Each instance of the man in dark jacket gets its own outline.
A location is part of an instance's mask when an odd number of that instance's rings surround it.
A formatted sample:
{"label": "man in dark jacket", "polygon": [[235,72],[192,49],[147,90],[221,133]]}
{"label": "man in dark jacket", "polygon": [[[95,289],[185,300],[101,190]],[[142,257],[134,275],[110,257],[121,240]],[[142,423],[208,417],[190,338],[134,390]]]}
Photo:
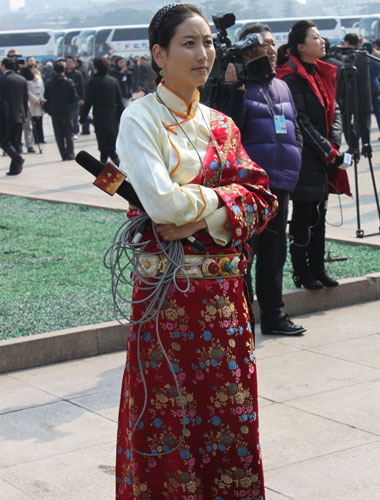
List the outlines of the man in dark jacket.
{"label": "man in dark jacket", "polygon": [[121,114],[124,109],[121,99],[120,89],[116,79],[108,75],[110,63],[105,57],[96,57],[94,60],[94,76],[89,83],[85,102],[80,117],[80,123],[83,125],[92,106],[93,108],[93,121],[98,144],[98,148],[101,154],[100,161],[106,163],[109,156],[115,164],[119,165],[119,159],[115,150],[116,139],[118,132],[118,126]]}
{"label": "man in dark jacket", "polygon": [[25,161],[18,152],[21,145],[21,139],[23,124],[26,118],[28,109],[28,94],[27,83],[25,78],[15,72],[14,62],[9,57],[2,60],[2,69],[3,75],[0,81],[0,96],[3,102],[3,109],[7,120],[7,127],[1,145],[6,154],[11,158],[11,163],[7,175],[17,175],[21,173]]}
{"label": "man in dark jacket", "polygon": [[48,111],[52,118],[53,125],[56,141],[63,161],[68,160],[72,160],[75,158],[73,140],[72,136],[73,132],[72,121],[72,106],[78,99],[74,83],[64,75],[64,67],[63,63],[58,62],[54,64],[54,77],[48,83],[45,90],[44,97],[48,104]]}
{"label": "man in dark jacket", "polygon": [[[275,42],[267,25],[257,24],[249,26],[242,31],[240,40],[252,33],[259,33],[263,40],[262,44],[244,53],[244,58],[248,60],[262,56],[267,56],[272,71],[264,72],[261,79],[256,75],[259,81],[249,81],[245,85],[237,86],[230,102],[232,107],[222,109],[233,118],[235,113],[242,135],[242,143],[250,157],[266,171],[269,177],[269,185],[271,190],[278,198],[279,209],[276,217],[272,219],[263,233],[252,237],[249,243],[256,257],[256,273],[255,286],[261,314],[261,330],[263,334],[297,335],[307,331],[305,327],[293,323],[285,312],[282,294],[283,268],[286,260],[287,247],[286,242],[286,231],[289,197],[297,182],[301,165],[302,136],[295,119],[295,109],[289,89],[285,83],[273,77],[273,71],[277,58]],[[237,81],[234,65],[229,65],[226,74],[226,80]],[[250,267],[247,271],[247,282],[251,300],[253,296]]]}
{"label": "man in dark jacket", "polygon": [[80,108],[84,103],[85,95],[85,88],[83,76],[81,72],[75,68],[75,59],[71,56],[66,56],[66,77],[72,80],[75,86],[78,98],[74,103],[72,107],[73,125],[73,129],[74,139],[78,139],[79,129],[79,123],[78,123]]}
{"label": "man in dark jacket", "polygon": [[[75,62],[75,67],[82,75],[84,83],[84,88],[85,92],[84,95],[84,99],[80,107],[80,111],[79,116],[82,111],[84,102],[86,95],[90,78],[89,73],[89,67],[86,61],[79,58],[77,58]],[[86,121],[82,127],[81,135],[90,135],[90,125],[91,121],[88,117]]]}

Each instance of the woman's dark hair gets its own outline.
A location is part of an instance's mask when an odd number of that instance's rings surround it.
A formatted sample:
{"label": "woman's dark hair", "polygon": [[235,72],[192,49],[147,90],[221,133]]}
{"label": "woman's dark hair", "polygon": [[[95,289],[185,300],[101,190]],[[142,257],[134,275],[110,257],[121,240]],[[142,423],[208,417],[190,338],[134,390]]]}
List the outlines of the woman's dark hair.
{"label": "woman's dark hair", "polygon": [[96,57],[95,57],[93,61],[93,65],[97,70],[98,75],[105,75],[108,73],[110,66],[110,62],[107,58],[100,56]]}
{"label": "woman's dark hair", "polygon": [[159,10],[152,19],[148,30],[149,46],[151,54],[151,64],[153,69],[157,75],[156,82],[157,86],[161,80],[160,69],[154,60],[152,52],[153,46],[157,44],[167,50],[172,39],[175,35],[177,27],[187,18],[197,15],[203,18],[208,23],[207,19],[199,8],[191,4],[178,4],[173,6],[166,6]]}
{"label": "woman's dark hair", "polygon": [[316,27],[315,23],[310,20],[302,20],[295,23],[292,28],[289,34],[288,39],[288,46],[290,54],[296,57],[300,57],[298,50],[298,44],[302,44],[304,43],[310,28]]}
{"label": "woman's dark hair", "polygon": [[248,26],[247,26],[240,32],[239,36],[239,40],[241,40],[247,36],[248,35],[254,33],[261,33],[265,31],[269,32],[270,33],[271,32],[270,27],[266,24],[256,23],[258,24],[252,24]]}
{"label": "woman's dark hair", "polygon": [[283,44],[278,48],[277,55],[277,62],[276,66],[279,67],[281,67],[288,59],[288,46],[287,44]]}
{"label": "woman's dark hair", "polygon": [[28,81],[32,81],[34,78],[34,76],[32,72],[32,68],[37,66],[33,64],[31,64],[27,66],[22,73],[22,76]]}

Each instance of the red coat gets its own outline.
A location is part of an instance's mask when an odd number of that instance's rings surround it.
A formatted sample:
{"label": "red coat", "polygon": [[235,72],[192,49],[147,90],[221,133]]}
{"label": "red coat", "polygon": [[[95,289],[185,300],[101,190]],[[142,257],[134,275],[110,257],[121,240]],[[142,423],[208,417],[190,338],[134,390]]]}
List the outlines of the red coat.
{"label": "red coat", "polygon": [[[283,79],[290,75],[296,75],[306,81],[310,90],[317,98],[319,103],[325,111],[325,122],[326,136],[320,138],[321,142],[321,150],[325,149],[326,160],[333,147],[338,150],[338,146],[332,142],[330,145],[328,142],[335,116],[336,80],[337,67],[319,60],[315,61],[315,72],[314,76],[307,72],[300,60],[294,56],[290,56],[288,62],[276,69],[277,77]],[[351,195],[347,172],[335,166],[331,181],[332,185],[328,189],[333,193]],[[318,140],[318,134],[315,135],[314,140]],[[302,183],[302,168],[300,179]],[[314,117],[310,117],[311,123]]]}

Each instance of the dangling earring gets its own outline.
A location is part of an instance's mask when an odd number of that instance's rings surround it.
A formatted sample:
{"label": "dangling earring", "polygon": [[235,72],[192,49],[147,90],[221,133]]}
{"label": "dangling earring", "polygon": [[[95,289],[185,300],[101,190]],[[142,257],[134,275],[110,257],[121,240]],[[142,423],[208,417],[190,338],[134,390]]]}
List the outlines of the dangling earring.
{"label": "dangling earring", "polygon": [[164,69],[162,68],[159,73],[163,82],[165,81],[165,78]]}

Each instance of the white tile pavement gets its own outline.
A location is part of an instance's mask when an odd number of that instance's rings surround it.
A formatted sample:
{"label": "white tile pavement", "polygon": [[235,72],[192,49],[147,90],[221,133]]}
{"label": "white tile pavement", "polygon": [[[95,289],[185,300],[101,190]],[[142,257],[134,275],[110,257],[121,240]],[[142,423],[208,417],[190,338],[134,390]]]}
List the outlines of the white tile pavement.
{"label": "white tile pavement", "polygon": [[[304,338],[264,337],[257,330],[257,350],[260,402],[260,422],[267,496],[266,500],[377,500],[380,496],[380,430],[378,419],[380,408],[380,369],[377,362],[380,357],[380,301],[298,317],[297,321],[306,325],[308,330]],[[118,404],[125,354],[121,352],[11,373],[0,377],[0,499],[73,500],[106,500],[114,498],[114,463]]]}

